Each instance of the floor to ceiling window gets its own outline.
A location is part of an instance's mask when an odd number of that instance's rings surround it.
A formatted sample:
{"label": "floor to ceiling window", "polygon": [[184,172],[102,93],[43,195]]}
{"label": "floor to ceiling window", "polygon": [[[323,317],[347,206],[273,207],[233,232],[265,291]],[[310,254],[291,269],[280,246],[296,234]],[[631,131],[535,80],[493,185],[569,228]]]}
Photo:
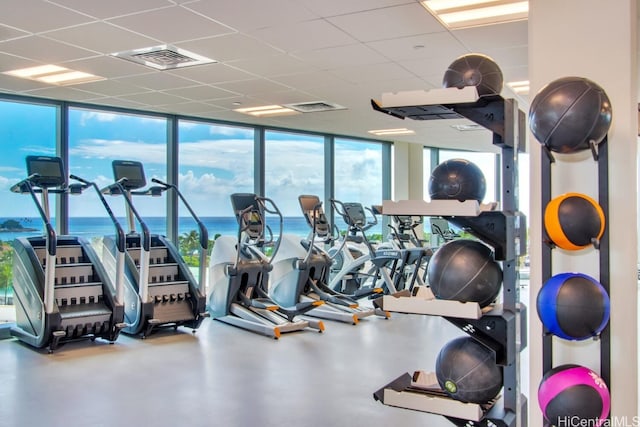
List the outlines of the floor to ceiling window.
{"label": "floor to ceiling window", "polygon": [[[286,132],[268,131],[265,134],[265,195],[273,200],[281,211],[284,217],[284,233],[306,236],[310,230],[303,216],[297,197],[304,194],[318,196],[322,201],[324,197],[324,138],[320,136]],[[272,228],[279,226],[273,223]]]}
{"label": "floor to ceiling window", "polygon": [[[157,117],[78,108],[70,108],[68,128],[69,132],[69,172],[96,183],[101,188],[113,183],[114,179],[112,164],[112,160],[130,160],[142,162],[148,186],[152,177],[156,177],[165,180],[167,172],[167,119]],[[96,194],[92,191],[86,191],[83,195],[69,197],[69,230],[72,234],[91,238],[114,233],[114,228]],[[166,234],[166,203],[162,197],[134,196],[133,203],[153,233]],[[107,196],[107,201],[127,232],[125,203],[121,196]]]}
{"label": "floor to ceiling window", "polygon": [[496,186],[496,154],[484,152],[476,152],[453,150],[445,150],[441,149],[439,152],[439,162],[441,163],[447,160],[458,158],[467,160],[478,166],[483,173],[486,181],[486,194],[483,202],[488,203],[497,201]]}
{"label": "floor to ceiling window", "polygon": [[[43,223],[31,198],[27,195],[11,193],[9,188],[27,176],[25,159],[26,155],[55,155],[56,147],[58,108],[54,106],[5,101],[0,101],[0,134],[2,138],[0,145],[0,189],[3,201],[0,205],[0,305],[13,305],[12,274],[12,254],[11,243],[14,239],[42,234]],[[13,316],[12,309],[6,312],[0,311],[0,321],[10,320]],[[52,222],[55,223],[55,197],[51,197]]]}
{"label": "floor to ceiling window", "polygon": [[[383,147],[381,143],[368,142],[337,138],[335,138],[335,174],[334,178],[335,188],[335,198],[343,202],[360,202],[365,208],[369,208],[373,205],[381,205],[383,201]],[[382,240],[382,218],[378,218],[378,224],[368,230],[367,234],[377,240]],[[341,230],[345,230],[345,223],[337,216],[335,223]],[[374,220],[370,211],[366,211],[370,221]]]}

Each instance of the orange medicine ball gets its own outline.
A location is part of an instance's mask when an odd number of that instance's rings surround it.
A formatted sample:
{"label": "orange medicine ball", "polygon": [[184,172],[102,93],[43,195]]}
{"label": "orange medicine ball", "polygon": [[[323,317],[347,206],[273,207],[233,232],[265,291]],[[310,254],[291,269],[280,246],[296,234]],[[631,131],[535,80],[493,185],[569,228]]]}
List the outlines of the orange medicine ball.
{"label": "orange medicine ball", "polygon": [[587,247],[592,244],[593,239],[600,239],[604,233],[605,225],[605,219],[603,210],[595,200],[586,195],[578,193],[566,193],[551,200],[546,207],[544,217],[544,224],[548,236],[555,245],[565,250],[579,250]]}

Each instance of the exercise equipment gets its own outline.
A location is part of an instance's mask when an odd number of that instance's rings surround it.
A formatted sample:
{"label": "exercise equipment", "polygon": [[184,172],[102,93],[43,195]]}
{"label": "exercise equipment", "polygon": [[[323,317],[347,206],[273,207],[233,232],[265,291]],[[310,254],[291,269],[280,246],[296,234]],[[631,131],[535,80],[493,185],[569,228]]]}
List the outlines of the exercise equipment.
{"label": "exercise equipment", "polygon": [[[45,235],[36,237],[18,238],[14,240],[13,284],[15,296],[16,324],[10,334],[31,346],[38,348],[48,347],[48,352],[52,352],[60,345],[71,340],[103,338],[113,344],[124,325],[124,313],[121,281],[112,282],[90,243],[81,237],[67,235],[58,237],[51,223],[49,205],[49,194],[79,193],[90,185],[97,190],[96,185],[75,176],[85,184],[68,186],[63,162],[60,157],[40,156],[27,156],[26,161],[28,177],[13,186],[10,191],[31,196],[44,223]],[[116,229],[119,249],[123,248],[124,233],[99,191],[99,196]],[[36,196],[39,192],[41,200]]]}
{"label": "exercise equipment", "polygon": [[587,149],[602,142],[611,125],[612,111],[611,104],[606,93],[597,83],[582,77],[565,77],[553,81],[545,86],[537,93],[532,102],[529,113],[529,119],[530,129],[538,141],[552,151],[562,153],[571,153]]}
{"label": "exercise equipment", "polygon": [[552,199],[547,205],[544,214],[544,225],[548,236],[554,244],[563,249],[570,250],[580,250],[598,242],[604,233],[605,227],[605,218],[603,210],[595,200],[585,194],[575,193],[567,193]]}
{"label": "exercise equipment", "polygon": [[[125,320],[127,325],[123,331],[131,335],[140,335],[145,338],[158,329],[169,327],[176,329],[181,326],[191,328],[193,332],[199,327],[203,319],[207,317],[205,287],[206,269],[206,255],[208,244],[208,234],[206,228],[176,186],[153,178],[152,182],[157,185],[146,188],[146,179],[142,162],[115,159],[112,163],[115,183],[103,188],[101,193],[120,196],[124,199],[129,230],[126,236],[126,260],[124,272],[126,278],[124,282]],[[173,191],[183,203],[197,224],[199,231],[199,280],[195,279],[188,266],[173,243],[163,235],[151,234],[144,220],[135,208],[132,196],[159,196],[166,191]],[[117,243],[111,236],[104,236],[103,262],[107,265],[111,264],[116,253]],[[136,220],[140,227],[141,233],[136,230]]]}
{"label": "exercise equipment", "polygon": [[[400,261],[395,264],[395,270],[391,274],[395,287],[397,291],[408,290],[412,292],[416,286],[425,286],[426,274],[428,262],[433,253],[432,249],[422,246],[426,243],[418,237],[415,228],[422,226],[422,217],[402,216],[392,216],[394,222],[387,225],[391,229],[387,241],[378,245],[376,249],[379,251],[386,248],[399,250],[401,255]],[[374,215],[383,215],[382,206],[373,205],[371,210]]]}
{"label": "exercise equipment", "polygon": [[470,200],[475,200],[481,203],[484,198],[486,193],[486,181],[482,172],[478,166],[468,160],[462,159],[450,159],[439,164],[432,172],[429,178],[428,187],[431,199],[436,200],[442,200],[453,199],[461,201]]}
{"label": "exercise equipment", "polygon": [[374,213],[369,209],[371,220],[370,222],[362,204],[357,202],[343,202],[336,199],[330,199],[334,211],[341,216],[347,226],[347,230],[342,236],[337,244],[328,250],[333,261],[330,278],[329,287],[339,292],[358,299],[381,293],[397,294],[397,290],[392,275],[400,264],[402,260],[402,254],[399,250],[388,248],[376,250],[367,237],[365,232],[379,223]]}
{"label": "exercise equipment", "polygon": [[494,260],[492,251],[489,247],[477,241],[468,239],[461,239],[448,242],[439,248],[431,258],[428,268],[428,282],[435,296],[442,299],[453,300],[464,302],[477,302],[481,307],[485,307],[495,300],[501,289],[502,277],[502,271],[498,263]]}
{"label": "exercise equipment", "polygon": [[306,315],[325,319],[357,324],[360,319],[375,314],[374,309],[361,307],[355,300],[332,289],[328,285],[329,275],[332,261],[329,255],[321,246],[332,242],[333,238],[330,225],[322,208],[322,204],[316,195],[300,195],[298,199],[303,214],[311,230],[309,236],[302,240],[296,236],[283,234],[278,253],[272,259],[273,269],[270,274],[269,295],[279,306],[293,306],[300,302],[322,301],[324,304],[307,312]]}
{"label": "exercise equipment", "polygon": [[549,332],[561,338],[569,340],[584,340],[600,334],[607,324],[610,316],[610,302],[608,294],[602,285],[595,279],[585,274],[579,273],[562,273],[553,276],[545,282],[538,294],[536,304],[539,318]]}
{"label": "exercise equipment", "polygon": [[487,403],[496,397],[502,387],[502,370],[496,363],[494,353],[471,337],[466,336],[457,338],[447,343],[440,351],[437,357],[435,370],[439,385],[448,395],[457,400],[467,403]]}
{"label": "exercise equipment", "polygon": [[461,89],[467,86],[475,86],[479,96],[499,95],[503,87],[503,75],[498,65],[489,57],[482,54],[473,53],[461,56],[456,59],[450,64],[443,77],[443,88],[455,87]]}
{"label": "exercise equipment", "polygon": [[[269,282],[274,260],[278,255],[283,235],[283,218],[280,211],[271,199],[260,197],[252,193],[235,193],[230,196],[233,209],[239,227],[237,238],[230,236],[221,236],[216,240],[211,256],[209,274],[210,291],[207,308],[214,319],[277,339],[285,332],[298,331],[309,327],[322,332],[324,328],[323,322],[310,319],[302,319],[300,316],[322,305],[323,301],[301,301],[292,300],[290,305],[280,306],[269,297]],[[279,232],[276,239],[266,221],[266,213],[279,217]],[[268,248],[271,252],[270,257],[261,251]],[[268,231],[269,239],[265,238]]]}
{"label": "exercise equipment", "polygon": [[424,246],[428,243],[419,237],[415,228],[423,226],[423,219],[421,216],[397,215],[392,215],[393,223],[387,225],[392,230],[388,237],[388,242],[379,245],[378,250],[388,246],[402,251],[403,255],[398,273],[394,276],[395,280],[395,285],[398,290],[407,289],[411,290],[416,286],[425,286],[428,262],[433,254],[433,249]]}
{"label": "exercise equipment", "polygon": [[604,425],[610,410],[610,397],[607,385],[599,375],[586,367],[572,364],[567,364],[556,367],[548,371],[544,376],[539,386],[538,393],[538,399],[540,407],[546,421],[557,426],[565,424],[599,426]]}

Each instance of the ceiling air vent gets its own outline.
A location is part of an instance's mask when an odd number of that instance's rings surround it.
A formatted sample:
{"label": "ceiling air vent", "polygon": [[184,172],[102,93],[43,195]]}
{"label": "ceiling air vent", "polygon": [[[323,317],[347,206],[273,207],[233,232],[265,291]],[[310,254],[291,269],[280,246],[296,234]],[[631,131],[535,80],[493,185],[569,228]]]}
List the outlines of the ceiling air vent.
{"label": "ceiling air vent", "polygon": [[291,104],[287,104],[283,106],[304,113],[309,113],[329,111],[340,110],[346,109],[346,107],[333,103],[326,102],[322,101],[315,101],[311,102],[306,102]]}
{"label": "ceiling air vent", "polygon": [[169,45],[161,45],[152,47],[114,53],[110,55],[127,60],[159,70],[167,70],[217,62],[215,60]]}

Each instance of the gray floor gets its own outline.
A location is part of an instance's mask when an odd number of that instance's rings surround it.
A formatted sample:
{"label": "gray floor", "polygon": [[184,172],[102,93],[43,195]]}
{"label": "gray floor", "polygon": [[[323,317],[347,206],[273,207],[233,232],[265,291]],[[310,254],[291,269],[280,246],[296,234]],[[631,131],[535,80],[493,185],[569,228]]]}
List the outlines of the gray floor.
{"label": "gray floor", "polygon": [[327,321],[325,334],[309,331],[285,334],[277,341],[208,319],[194,336],[187,329],[177,333],[164,333],[142,340],[123,336],[113,345],[98,341],[67,344],[51,355],[36,351],[13,340],[0,341],[0,426],[58,426],[73,427],[102,426],[297,426],[438,427],[452,425],[439,416],[385,406],[373,400],[372,393],[401,374],[419,369],[433,369],[438,351],[445,342],[462,333],[441,318],[415,315],[394,314],[391,320],[365,319],[356,326]]}

